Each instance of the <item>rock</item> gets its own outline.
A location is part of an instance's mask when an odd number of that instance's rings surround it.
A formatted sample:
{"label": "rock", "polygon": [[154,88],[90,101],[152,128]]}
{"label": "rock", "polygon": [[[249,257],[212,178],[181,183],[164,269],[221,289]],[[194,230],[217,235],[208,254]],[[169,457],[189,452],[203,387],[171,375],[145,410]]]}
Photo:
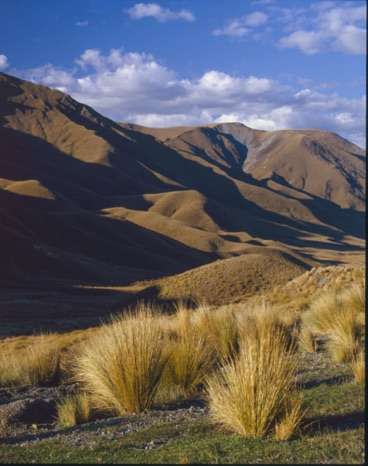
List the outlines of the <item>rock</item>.
{"label": "rock", "polygon": [[0,433],[3,434],[13,430],[12,429],[20,424],[29,424],[33,426],[45,422],[51,422],[56,413],[55,408],[56,402],[52,399],[22,399],[0,405]]}

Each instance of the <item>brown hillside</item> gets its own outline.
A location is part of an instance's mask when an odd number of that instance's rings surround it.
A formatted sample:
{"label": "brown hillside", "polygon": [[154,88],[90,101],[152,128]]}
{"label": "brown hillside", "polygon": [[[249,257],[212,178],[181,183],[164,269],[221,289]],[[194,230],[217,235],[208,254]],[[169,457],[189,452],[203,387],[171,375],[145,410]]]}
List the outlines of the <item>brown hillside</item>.
{"label": "brown hillside", "polygon": [[[0,234],[1,244],[0,281],[7,294],[3,296],[0,312],[15,319],[24,304],[17,297],[27,295],[27,308],[47,313],[48,307],[69,316],[73,313],[108,312],[132,297],[130,293],[119,289],[136,281],[180,274],[220,259],[229,259],[247,255],[234,264],[246,263],[252,257],[254,270],[269,260],[268,249],[284,251],[290,255],[297,253],[307,266],[323,263],[362,264],[364,260],[364,199],[365,159],[361,150],[334,134],[315,130],[267,132],[254,130],[237,123],[194,127],[148,128],[126,123],[116,123],[60,92],[0,73]],[[220,261],[216,263],[216,273],[233,283],[237,271]],[[102,290],[97,299],[89,287]],[[236,284],[236,291],[248,292]],[[47,290],[46,294],[37,294],[36,290]],[[268,280],[259,277],[260,285]]]}
{"label": "brown hillside", "polygon": [[216,305],[237,301],[271,289],[277,285],[284,285],[294,278],[299,276],[311,268],[311,262],[295,254],[289,254],[283,251],[272,248],[267,248],[266,252],[260,247],[254,247],[245,254],[206,265],[177,275],[151,282],[157,289],[157,299],[162,300],[186,300],[194,302],[204,302]]}

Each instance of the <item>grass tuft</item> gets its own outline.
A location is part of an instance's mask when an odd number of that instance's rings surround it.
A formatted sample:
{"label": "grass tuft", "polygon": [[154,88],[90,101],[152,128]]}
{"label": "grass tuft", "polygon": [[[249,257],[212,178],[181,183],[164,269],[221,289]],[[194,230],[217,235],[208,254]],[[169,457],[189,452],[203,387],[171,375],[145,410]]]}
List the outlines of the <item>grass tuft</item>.
{"label": "grass tuft", "polygon": [[198,332],[207,336],[208,344],[212,346],[213,351],[217,356],[220,361],[226,361],[235,357],[239,348],[239,337],[238,324],[234,312],[231,310],[221,312],[213,309],[209,306],[205,305],[200,305],[196,310],[193,316]]}
{"label": "grass tuft", "polygon": [[86,423],[92,421],[93,411],[90,399],[87,394],[82,392],[74,396],[68,396],[59,402],[56,407],[57,413],[57,422],[63,427],[70,427]]}
{"label": "grass tuft", "polygon": [[96,337],[85,343],[75,362],[74,372],[76,380],[80,381],[89,395],[94,406],[101,411],[106,411],[121,415],[139,412],[149,408],[152,404],[167,362],[167,357],[164,353],[165,334],[156,316],[158,312],[151,306],[140,304],[135,311],[128,312],[120,317],[112,317],[109,324],[103,325]]}
{"label": "grass tuft", "polygon": [[314,333],[328,335],[328,340],[326,346],[332,357],[338,362],[349,362],[359,351],[364,330],[364,316],[365,302],[363,290],[356,286],[352,286],[348,290],[341,292],[334,290],[329,290],[321,293],[313,300],[308,310],[303,316],[303,324],[305,328]]}
{"label": "grass tuft", "polygon": [[350,367],[354,377],[356,383],[364,383],[365,381],[365,352],[363,349],[355,355],[350,363]]}
{"label": "grass tuft", "polygon": [[0,360],[0,381],[1,385],[18,386],[49,386],[57,383],[60,376],[60,350],[59,346],[51,341],[52,335],[42,334],[34,338],[35,341],[30,344],[22,351],[15,354],[8,355]]}
{"label": "grass tuft", "polygon": [[181,394],[182,397],[188,397],[201,387],[207,375],[212,369],[214,365],[214,350],[210,343],[207,335],[202,333],[194,321],[192,312],[182,304],[179,304],[174,319],[173,333],[168,342],[168,346],[167,350],[170,354],[160,390],[168,390],[168,387],[175,387],[174,391]]}
{"label": "grass tuft", "polygon": [[[297,364],[292,356],[292,349],[288,333],[284,327],[269,320],[254,318],[249,329],[249,333],[243,339],[239,354],[234,361],[224,367],[222,371],[208,378],[208,398],[214,417],[228,428],[247,437],[262,437],[272,429],[280,419],[291,417],[294,421],[294,428],[296,428],[299,413],[290,413],[288,398],[295,392],[294,379]],[[292,423],[289,419],[289,427]]]}
{"label": "grass tuft", "polygon": [[298,430],[301,422],[305,415],[307,410],[303,409],[303,398],[300,392],[295,392],[286,400],[284,413],[282,418],[276,423],[275,428],[275,435],[277,440],[284,441],[289,440]]}

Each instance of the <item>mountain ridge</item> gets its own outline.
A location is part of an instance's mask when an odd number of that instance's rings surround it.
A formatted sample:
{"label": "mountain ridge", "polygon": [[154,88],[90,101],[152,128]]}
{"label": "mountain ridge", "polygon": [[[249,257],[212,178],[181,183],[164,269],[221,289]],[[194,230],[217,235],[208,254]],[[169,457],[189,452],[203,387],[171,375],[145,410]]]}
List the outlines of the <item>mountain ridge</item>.
{"label": "mountain ridge", "polygon": [[137,281],[175,275],[220,260],[254,253],[256,247],[259,262],[268,248],[298,255],[305,268],[325,263],[360,264],[364,262],[365,157],[364,151],[335,134],[318,130],[283,130],[271,132],[249,128],[239,123],[223,123],[190,127],[148,128],[130,123],[118,123],[101,115],[91,108],[58,91],[0,73],[0,236],[2,240],[0,280],[6,287],[18,287],[26,280],[31,280],[35,287],[53,286],[75,291],[80,286],[126,286]]}

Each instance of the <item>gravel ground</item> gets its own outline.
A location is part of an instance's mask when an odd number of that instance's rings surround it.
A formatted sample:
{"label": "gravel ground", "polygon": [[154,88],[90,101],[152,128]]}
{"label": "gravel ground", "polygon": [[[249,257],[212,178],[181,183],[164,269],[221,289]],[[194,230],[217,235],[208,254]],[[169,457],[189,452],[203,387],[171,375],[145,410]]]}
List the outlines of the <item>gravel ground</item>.
{"label": "gravel ground", "polygon": [[[100,419],[86,424],[69,428],[62,428],[55,422],[56,404],[61,398],[74,393],[78,390],[78,383],[56,387],[34,387],[0,388],[0,444],[19,445],[33,444],[42,441],[60,440],[73,445],[95,446],[103,440],[114,440],[130,433],[139,431],[149,426],[170,423],[176,423],[181,426],[185,423],[200,419],[205,420],[210,417],[210,409],[203,401],[199,400],[188,401],[166,406],[157,406],[149,412],[141,413],[124,417],[116,417]],[[332,363],[322,351],[316,353],[302,353],[297,356],[300,360],[297,382],[300,386],[309,387],[322,383],[331,383],[340,379],[348,372],[345,365]],[[157,438],[145,447],[150,449],[162,441]]]}

